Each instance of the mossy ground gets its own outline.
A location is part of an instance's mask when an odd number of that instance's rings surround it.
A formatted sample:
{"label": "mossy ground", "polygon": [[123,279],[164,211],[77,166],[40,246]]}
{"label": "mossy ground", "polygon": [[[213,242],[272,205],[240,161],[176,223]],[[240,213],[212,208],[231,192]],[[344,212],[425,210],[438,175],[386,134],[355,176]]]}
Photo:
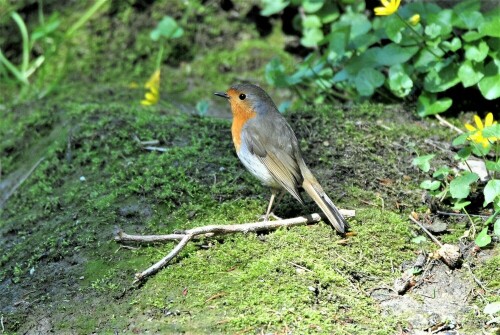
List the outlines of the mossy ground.
{"label": "mossy ground", "polygon": [[[357,215],[350,223],[357,235],[348,239],[347,245],[338,243],[341,238],[324,224],[278,231],[274,233],[241,235],[193,243],[168,267],[136,289],[130,288],[133,275],[168,253],[172,245],[155,245],[132,250],[121,248],[112,240],[115,226],[134,233],[158,233],[202,225],[254,221],[265,208],[268,192],[243,169],[233,151],[227,120],[187,115],[162,108],[152,109],[104,100],[100,103],[79,104],[67,103],[39,106],[40,117],[23,117],[23,131],[17,130],[8,147],[16,158],[4,165],[7,174],[17,167],[24,148],[34,147],[57,129],[59,134],[44,149],[30,155],[46,158],[2,210],[2,300],[4,323],[11,331],[43,330],[40,320],[46,320],[54,332],[105,333],[112,331],[166,333],[203,333],[264,332],[388,334],[405,325],[404,317],[383,314],[377,302],[368,295],[371,289],[391,283],[402,274],[398,269],[403,262],[413,260],[420,247],[410,241],[416,232],[406,218],[408,211],[420,207],[419,173],[409,164],[414,151],[425,146],[424,139],[444,135],[443,130],[432,123],[414,120],[411,113],[398,107],[365,105],[345,110],[326,105],[319,110],[296,111],[287,115],[299,135],[306,159],[330,194],[341,207],[357,209]],[[277,215],[290,217],[318,210],[310,201],[304,209],[288,196],[277,209]],[[158,139],[167,153],[146,152],[134,139],[134,135],[143,140]],[[488,274],[497,267],[494,258],[479,267],[482,278],[495,289],[495,281],[488,281]]]}
{"label": "mossy ground", "polygon": [[[408,315],[392,313],[371,296],[373,289],[390,285],[402,274],[402,265],[413,261],[420,250],[430,251],[436,248],[430,244],[422,246],[411,241],[419,232],[406,217],[412,209],[423,213],[428,207],[421,201],[422,191],[417,187],[423,176],[410,164],[413,156],[437,150],[427,141],[448,142],[452,134],[431,120],[416,119],[412,107],[365,104],[356,106],[314,105],[291,109],[286,115],[299,138],[304,157],[333,200],[342,208],[356,209],[356,217],[349,221],[357,235],[344,241],[325,224],[281,230],[272,233],[237,235],[192,243],[166,268],[139,287],[131,285],[135,273],[142,270],[168,253],[172,245],[143,246],[133,250],[122,247],[112,240],[116,226],[129,233],[162,233],[203,225],[255,221],[265,210],[269,194],[238,162],[231,140],[228,106],[211,98],[212,91],[219,91],[242,78],[263,80],[262,66],[277,54],[290,64],[295,61],[281,50],[279,34],[271,34],[264,43],[251,28],[244,39],[241,21],[235,20],[223,34],[234,39],[232,52],[219,45],[205,54],[187,53],[183,63],[164,68],[162,104],[149,109],[139,105],[143,92],[126,88],[130,80],[148,76],[147,66],[132,66],[146,49],[147,33],[129,41],[124,26],[114,22],[117,48],[133,45],[129,55],[116,54],[119,61],[104,52],[110,21],[93,20],[91,32],[101,31],[105,36],[90,43],[99,53],[75,65],[90,76],[74,81],[80,72],[71,74],[65,90],[40,100],[13,105],[0,110],[0,147],[2,170],[0,182],[44,159],[0,211],[0,313],[7,333],[177,333],[200,334],[229,333],[393,334],[408,327]],[[475,274],[490,291],[482,293],[482,301],[474,294],[466,301],[469,307],[493,301],[498,290],[498,250],[493,248],[470,259]],[[319,211],[310,200],[303,208],[292,198],[286,196],[276,211],[277,216],[288,217]],[[136,22],[136,29],[147,27],[148,12],[133,13],[117,9],[120,20]],[[458,320],[466,333],[475,334],[486,320],[484,314]],[[461,220],[441,239],[455,244],[466,228]],[[210,101],[210,113],[224,118],[195,115],[195,104],[202,99]],[[158,140],[165,153],[146,151],[136,140]],[[220,16],[205,15],[200,28],[211,26]],[[271,90],[272,97],[289,99],[289,93]],[[221,27],[206,31],[208,36],[219,36]],[[104,73],[96,83],[92,73]],[[453,273],[467,274],[469,270],[459,269]]]}

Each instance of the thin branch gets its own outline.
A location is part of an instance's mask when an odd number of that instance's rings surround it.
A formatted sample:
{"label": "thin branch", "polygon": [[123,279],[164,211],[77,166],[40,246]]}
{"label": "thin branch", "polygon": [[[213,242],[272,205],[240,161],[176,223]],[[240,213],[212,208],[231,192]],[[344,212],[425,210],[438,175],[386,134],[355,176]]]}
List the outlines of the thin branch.
{"label": "thin branch", "polygon": [[439,247],[443,247],[443,244],[429,231],[417,220],[410,214],[409,216],[410,220],[411,220],[416,224],[432,239]]}
{"label": "thin branch", "polygon": [[[177,233],[164,235],[130,235],[120,230],[116,231],[115,241],[122,243],[130,242],[143,243],[152,243],[159,242],[163,243],[173,241],[180,241],[168,255],[147,269],[141,272],[136,274],[134,283],[141,281],[157,272],[168,264],[187,244],[190,240],[219,235],[223,235],[233,233],[243,233],[267,231],[272,231],[282,227],[289,227],[316,223],[324,219],[322,215],[316,213],[314,214],[283,220],[226,225],[211,225],[192,228],[181,233]],[[339,210],[342,215],[346,217],[351,217],[355,216],[355,210]]]}
{"label": "thin branch", "polygon": [[15,192],[30,176],[36,169],[39,165],[39,164],[46,158],[42,157],[23,175],[21,176],[15,185],[8,190],[7,190],[3,196],[0,196],[0,209],[4,204]]}
{"label": "thin branch", "polygon": [[464,131],[458,128],[450,123],[442,117],[440,115],[436,114],[435,116],[437,120],[438,120],[440,124],[450,128],[451,129],[460,134],[463,134],[464,132]]}

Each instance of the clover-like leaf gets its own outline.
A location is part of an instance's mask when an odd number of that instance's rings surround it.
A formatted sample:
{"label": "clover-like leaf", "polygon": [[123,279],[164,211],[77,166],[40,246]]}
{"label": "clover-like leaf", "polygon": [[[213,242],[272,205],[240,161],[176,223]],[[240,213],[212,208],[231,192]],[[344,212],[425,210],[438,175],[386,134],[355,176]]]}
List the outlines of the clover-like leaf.
{"label": "clover-like leaf", "polygon": [[420,188],[425,189],[432,191],[439,189],[439,188],[441,185],[441,183],[439,181],[435,180],[425,180],[420,184]]}
{"label": "clover-like leaf", "polygon": [[302,0],[302,6],[305,12],[308,13],[313,13],[319,10],[323,6],[325,1],[323,0]]}
{"label": "clover-like leaf", "polygon": [[477,45],[465,45],[465,58],[469,60],[477,62],[481,62],[485,59],[488,54],[489,48],[488,44],[484,41],[480,41]]}
{"label": "clover-like leaf", "polygon": [[418,115],[422,117],[432,115],[438,114],[447,110],[451,106],[453,102],[451,98],[444,98],[438,100],[435,94],[430,94],[426,92],[423,92],[418,99],[417,107],[417,111]]}
{"label": "clover-like leaf", "polygon": [[475,244],[480,247],[484,247],[490,244],[491,242],[491,236],[490,236],[487,234],[488,228],[486,227],[478,234],[475,240]]}
{"label": "clover-like leaf", "polygon": [[484,195],[485,201],[484,199],[483,207],[485,207],[490,203],[494,201],[496,197],[500,197],[500,180],[494,179],[490,180],[489,180],[484,189]]}
{"label": "clover-like leaf", "polygon": [[370,96],[374,93],[375,89],[383,85],[385,77],[381,72],[371,68],[366,68],[358,73],[355,80],[355,85],[357,90],[360,95],[365,96]]}
{"label": "clover-like leaf", "polygon": [[392,66],[389,70],[389,86],[391,90],[396,96],[400,97],[404,97],[408,95],[411,91],[413,87],[413,82],[410,77],[406,73],[404,67],[400,64]]}
{"label": "clover-like leaf", "polygon": [[430,169],[430,161],[436,156],[433,154],[428,154],[430,155],[425,155],[414,158],[412,162],[412,165],[416,166],[422,170],[424,172],[428,172]]}
{"label": "clover-like leaf", "polygon": [[306,47],[316,47],[321,40],[323,40],[324,36],[324,35],[321,29],[315,28],[311,28],[309,29],[305,29],[303,32],[303,36],[300,40],[301,44]]}
{"label": "clover-like leaf", "polygon": [[480,91],[485,98],[489,100],[493,100],[500,97],[500,60],[494,59],[486,65],[484,70],[485,76],[478,84]]}
{"label": "clover-like leaf", "polygon": [[153,41],[157,41],[162,37],[169,39],[175,39],[180,37],[183,35],[184,31],[177,23],[173,18],[169,16],[165,16],[158,24],[154,30],[150,32],[150,37]]}
{"label": "clover-like leaf", "polygon": [[458,71],[458,77],[461,81],[464,87],[469,87],[474,85],[478,83],[484,76],[482,63],[473,64],[471,60],[465,60],[459,68]]}
{"label": "clover-like leaf", "polygon": [[463,199],[467,198],[470,193],[470,188],[471,184],[475,183],[480,177],[475,173],[468,172],[464,172],[463,174],[457,177],[450,182],[450,193],[453,198],[458,199]]}
{"label": "clover-like leaf", "polygon": [[270,16],[280,12],[289,5],[290,1],[278,0],[262,0],[263,8],[260,13],[263,16]]}

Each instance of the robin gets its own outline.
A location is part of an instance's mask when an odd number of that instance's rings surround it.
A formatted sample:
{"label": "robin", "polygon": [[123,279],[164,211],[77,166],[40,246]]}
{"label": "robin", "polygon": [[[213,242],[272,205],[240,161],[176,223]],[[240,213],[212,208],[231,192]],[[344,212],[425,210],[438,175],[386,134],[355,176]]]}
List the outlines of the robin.
{"label": "robin", "polygon": [[316,179],[303,160],[297,139],[292,129],[286,120],[278,110],[274,102],[262,88],[251,84],[237,84],[228,89],[227,92],[218,92],[213,94],[229,100],[233,117],[231,130],[234,144],[238,157],[246,168],[265,185],[271,188],[272,193],[265,217],[268,221],[276,194],[280,195],[278,201],[283,194],[283,190],[287,191],[303,205],[303,200],[298,188],[305,190],[321,209],[328,219],[331,225],[340,233],[345,233],[348,228],[348,224]]}

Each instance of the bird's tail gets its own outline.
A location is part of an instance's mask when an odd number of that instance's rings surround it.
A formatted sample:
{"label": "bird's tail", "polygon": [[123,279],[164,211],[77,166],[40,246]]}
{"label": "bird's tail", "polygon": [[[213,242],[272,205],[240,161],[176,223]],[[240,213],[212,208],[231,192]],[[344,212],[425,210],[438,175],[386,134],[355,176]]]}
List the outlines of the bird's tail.
{"label": "bird's tail", "polygon": [[308,193],[321,209],[328,219],[333,228],[335,228],[339,233],[344,234],[349,227],[347,222],[328,196],[323,190],[321,186],[317,181],[311,174],[309,177],[304,179],[302,186],[304,190]]}

